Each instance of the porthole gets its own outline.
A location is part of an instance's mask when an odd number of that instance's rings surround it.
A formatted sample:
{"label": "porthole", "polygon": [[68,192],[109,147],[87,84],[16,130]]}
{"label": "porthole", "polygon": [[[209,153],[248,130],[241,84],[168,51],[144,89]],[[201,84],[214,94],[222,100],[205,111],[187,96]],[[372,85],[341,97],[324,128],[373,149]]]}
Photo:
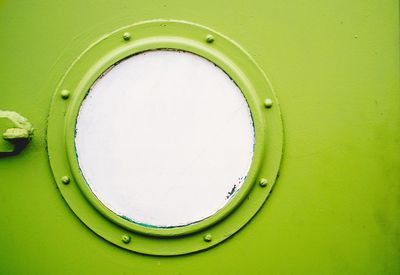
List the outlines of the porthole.
{"label": "porthole", "polygon": [[76,125],[75,146],[80,169],[90,189],[103,204],[118,215],[130,221],[149,227],[177,227],[196,223],[211,216],[227,204],[240,189],[247,175],[253,157],[254,139],[254,129],[250,111],[244,96],[234,82],[219,68],[209,61],[191,53],[164,49],[144,52],[127,58],[112,67],[95,82],[81,105]]}
{"label": "porthole", "polygon": [[129,250],[153,255],[178,255],[206,249],[219,243],[235,233],[253,217],[267,198],[277,178],[283,147],[283,129],[278,102],[264,74],[247,53],[231,40],[207,28],[187,22],[171,21],[149,21],[122,28],[104,37],[92,45],[73,62],[57,87],[50,111],[48,131],[48,144],[50,163],[59,189],[66,202],[78,217],[96,233],[112,243]]}

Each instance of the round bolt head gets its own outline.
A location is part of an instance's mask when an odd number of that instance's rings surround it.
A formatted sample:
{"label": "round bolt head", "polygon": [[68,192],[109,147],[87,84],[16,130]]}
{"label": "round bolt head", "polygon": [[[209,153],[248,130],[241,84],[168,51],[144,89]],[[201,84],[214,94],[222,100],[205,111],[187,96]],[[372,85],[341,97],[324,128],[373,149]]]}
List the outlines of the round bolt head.
{"label": "round bolt head", "polygon": [[130,40],[131,38],[131,34],[129,32],[125,32],[123,35],[123,39],[126,41]]}
{"label": "round bolt head", "polygon": [[61,97],[64,99],[68,99],[70,95],[70,92],[67,90],[62,90],[61,93]]}
{"label": "round bolt head", "polygon": [[209,43],[213,43],[214,41],[214,37],[211,35],[207,35],[206,38],[206,42]]}
{"label": "round bolt head", "polygon": [[207,242],[211,242],[212,238],[212,235],[210,234],[206,234],[204,237],[204,241]]}
{"label": "round bolt head", "polygon": [[130,242],[131,241],[131,237],[127,235],[123,235],[121,239],[123,243],[127,243],[126,244]]}
{"label": "round bolt head", "polygon": [[271,108],[273,104],[273,102],[270,98],[266,98],[268,99],[265,99],[264,104],[266,108]]}
{"label": "round bolt head", "polygon": [[69,184],[70,182],[70,178],[68,176],[64,176],[61,178],[61,182],[64,184]]}
{"label": "round bolt head", "polygon": [[261,180],[260,178],[259,185],[262,187],[266,187],[268,183],[268,180],[264,178],[262,178]]}

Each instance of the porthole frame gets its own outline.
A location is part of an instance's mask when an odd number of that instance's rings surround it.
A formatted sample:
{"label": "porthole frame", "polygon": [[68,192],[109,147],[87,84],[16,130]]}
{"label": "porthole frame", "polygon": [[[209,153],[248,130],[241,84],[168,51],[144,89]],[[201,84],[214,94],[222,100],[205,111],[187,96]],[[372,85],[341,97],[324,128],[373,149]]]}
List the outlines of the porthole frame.
{"label": "porthole frame", "polygon": [[[283,127],[279,105],[268,79],[252,58],[243,49],[230,39],[205,27],[188,22],[168,20],[157,20],[142,22],[124,27],[106,35],[91,45],[75,60],[62,77],[57,87],[51,106],[48,127],[48,150],[51,167],[58,187],[63,197],[71,209],[89,228],[108,241],[126,249],[146,254],[159,255],[173,255],[184,254],[206,249],[220,243],[243,227],[256,213],[264,203],[277,179],[283,151]],[[229,75],[239,87],[247,100],[253,118],[255,134],[255,147],[253,159],[248,175],[241,188],[228,204],[214,215],[197,223],[173,228],[153,228],[131,222],[117,215],[102,204],[93,194],[81,174],[76,156],[75,143],[75,125],[80,106],[93,83],[114,64],[128,57],[142,52],[157,49],[172,49],[190,52],[205,58],[214,63]],[[264,104],[266,99],[272,100],[272,107]],[[259,184],[261,179],[266,179],[268,183]]]}

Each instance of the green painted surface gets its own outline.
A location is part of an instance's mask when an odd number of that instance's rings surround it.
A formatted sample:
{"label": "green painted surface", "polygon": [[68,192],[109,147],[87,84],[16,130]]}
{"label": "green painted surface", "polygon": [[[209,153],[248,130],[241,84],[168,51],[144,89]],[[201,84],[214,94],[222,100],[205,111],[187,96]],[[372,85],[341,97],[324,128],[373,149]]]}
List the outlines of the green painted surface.
{"label": "green painted surface", "polygon": [[[185,1],[4,1],[0,2],[0,109],[16,111],[29,119],[35,129],[35,135],[28,147],[19,155],[0,159],[0,274],[275,274],[400,274],[400,159],[399,6],[397,1],[246,1]],[[232,38],[248,51],[269,77],[279,100],[285,125],[285,151],[279,179],[266,205],[248,225],[227,241],[205,252],[175,257],[145,256],[124,250],[103,240],[81,223],[64,202],[53,179],[46,150],[46,129],[51,97],[61,75],[81,52],[102,35],[122,26],[145,20],[160,18],[187,20],[207,26]]]}
{"label": "green painted surface", "polygon": [[[81,220],[95,232],[105,239],[124,248],[146,254],[166,256],[184,254],[206,249],[219,243],[231,236],[246,224],[258,211],[268,197],[278,176],[283,150],[283,126],[279,104],[264,74],[248,54],[230,40],[211,30],[191,23],[169,20],[151,20],[125,27],[103,37],[89,48],[72,63],[55,90],[48,118],[47,137],[47,145],[51,168],[59,189],[68,204]],[[163,229],[136,224],[114,213],[99,201],[94,195],[82,175],[77,158],[77,152],[75,148],[75,136],[77,115],[83,101],[93,83],[111,66],[129,56],[148,50],[160,49],[161,48],[184,50],[197,54],[213,62],[222,69],[237,83],[246,99],[252,114],[256,142],[251,166],[242,187],[231,201],[222,209],[210,217],[187,226]],[[128,245],[121,242],[121,234],[131,234],[132,242]],[[266,177],[270,183],[262,188],[256,183],[262,177]],[[71,184],[66,185],[59,180],[66,175],[72,178]],[[213,241],[203,242],[205,234],[212,234]],[[127,42],[123,37],[131,33],[135,38]],[[212,34],[215,43],[211,43],[206,40]],[[275,102],[273,109],[268,101]]]}

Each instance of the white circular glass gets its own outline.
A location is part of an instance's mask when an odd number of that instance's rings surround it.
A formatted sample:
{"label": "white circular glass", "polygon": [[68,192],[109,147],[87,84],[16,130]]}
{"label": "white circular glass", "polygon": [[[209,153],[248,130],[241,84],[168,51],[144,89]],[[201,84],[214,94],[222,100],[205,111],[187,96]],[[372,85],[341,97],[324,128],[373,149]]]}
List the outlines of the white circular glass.
{"label": "white circular glass", "polygon": [[99,78],[91,88],[80,109],[76,125],[75,147],[81,172],[91,190],[100,201],[113,212],[130,221],[150,227],[178,227],[198,222],[214,214],[228,203],[241,187],[248,173],[252,161],[255,140],[253,122],[248,105],[241,91],[225,72],[211,62],[197,55],[188,52],[167,50],[154,50],[132,56],[115,65]]}

